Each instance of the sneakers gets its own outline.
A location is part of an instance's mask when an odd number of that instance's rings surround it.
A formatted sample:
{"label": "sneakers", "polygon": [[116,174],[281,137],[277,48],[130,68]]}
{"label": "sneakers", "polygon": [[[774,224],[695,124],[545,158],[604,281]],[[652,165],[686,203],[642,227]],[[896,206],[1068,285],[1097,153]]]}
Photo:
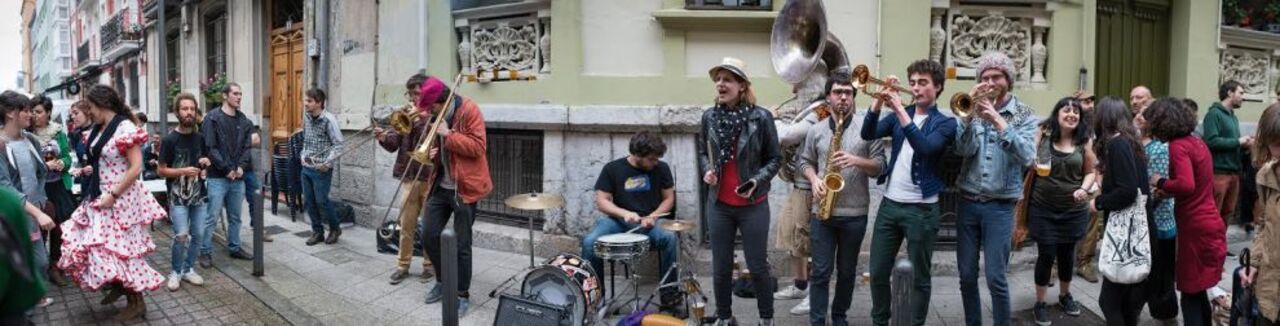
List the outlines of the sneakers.
{"label": "sneakers", "polygon": [[423,271],[420,275],[419,282],[425,284],[435,277],[434,276],[433,267],[429,266],[424,266]]}
{"label": "sneakers", "polygon": [[234,259],[245,260],[253,260],[253,255],[248,253],[243,250],[237,250],[239,251],[232,252],[229,256]]}
{"label": "sneakers", "polygon": [[200,286],[204,286],[204,281],[202,277],[196,273],[194,268],[186,273],[182,274],[182,280],[194,285]]}
{"label": "sneakers", "polygon": [[759,324],[761,326],[773,326],[774,324],[772,319],[770,318],[766,318],[768,319],[762,319]]}
{"label": "sneakers", "polygon": [[1060,296],[1059,297],[1059,304],[1063,310],[1066,315],[1073,316],[1077,316],[1081,315],[1081,309],[1079,303],[1074,300],[1070,293]]}
{"label": "sneakers", "polygon": [[1038,325],[1043,326],[1047,326],[1052,324],[1049,318],[1049,314],[1046,302],[1037,302],[1034,307],[1033,312],[1034,318],[1034,322]]}
{"label": "sneakers", "polygon": [[442,284],[435,284],[426,296],[424,302],[427,304],[432,304],[437,303],[441,301],[443,295],[442,290]]}
{"label": "sneakers", "polygon": [[805,298],[807,297],[807,290],[802,290],[794,285],[790,285],[785,288],[774,293],[773,296],[775,300],[789,300]]}
{"label": "sneakers", "polygon": [[409,272],[407,269],[403,269],[397,268],[390,276],[390,284],[395,285],[400,283],[408,276]]}
{"label": "sneakers", "polygon": [[328,237],[324,240],[325,244],[333,244],[337,242],[342,232],[340,228],[336,228],[331,230],[330,231]]}
{"label": "sneakers", "polygon": [[174,291],[179,290],[182,277],[182,275],[176,272],[171,273],[167,281],[166,288],[170,291]]}
{"label": "sneakers", "polygon": [[791,309],[790,310],[790,314],[798,316],[807,315],[810,310],[810,302],[809,297],[806,296],[802,301]]}
{"label": "sneakers", "polygon": [[313,233],[308,239],[305,243],[308,246],[312,246],[321,242],[322,242],[324,237],[322,233]]}
{"label": "sneakers", "polygon": [[731,317],[732,318],[726,319],[718,319],[714,322],[713,326],[736,326],[737,324],[735,319]]}
{"label": "sneakers", "polygon": [[460,318],[464,317],[467,313],[469,309],[470,299],[464,297],[460,297],[458,304],[458,317]]}

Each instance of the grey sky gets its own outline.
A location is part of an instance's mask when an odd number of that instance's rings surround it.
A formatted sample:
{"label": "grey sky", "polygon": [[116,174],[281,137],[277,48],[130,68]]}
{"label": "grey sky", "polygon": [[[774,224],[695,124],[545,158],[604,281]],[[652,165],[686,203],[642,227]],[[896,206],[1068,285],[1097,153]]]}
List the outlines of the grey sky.
{"label": "grey sky", "polygon": [[22,68],[22,40],[20,32],[22,22],[21,11],[22,0],[0,0],[0,13],[6,13],[6,17],[0,20],[0,44],[5,45],[0,47],[0,90],[13,89],[16,85],[17,72]]}

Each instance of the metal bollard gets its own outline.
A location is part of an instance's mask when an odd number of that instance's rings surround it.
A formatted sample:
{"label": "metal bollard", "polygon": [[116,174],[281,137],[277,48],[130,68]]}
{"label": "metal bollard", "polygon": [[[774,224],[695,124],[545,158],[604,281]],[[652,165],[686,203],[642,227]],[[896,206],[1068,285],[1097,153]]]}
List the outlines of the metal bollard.
{"label": "metal bollard", "polygon": [[913,314],[910,306],[911,296],[914,281],[913,266],[909,260],[905,258],[900,258],[896,263],[893,270],[891,291],[892,299],[891,309],[892,313],[890,325],[897,326],[908,326],[912,324]]}
{"label": "metal bollard", "polygon": [[252,275],[260,277],[265,275],[264,258],[264,225],[263,198],[260,193],[262,188],[261,187],[252,194],[248,194],[250,199],[250,213],[253,236],[253,253],[254,257],[252,271]]}
{"label": "metal bollard", "polygon": [[442,307],[443,311],[443,325],[448,326],[457,326],[459,322],[458,307],[458,287],[457,244],[456,235],[452,228],[445,228],[441,235],[441,248],[442,252],[441,267],[442,275],[440,275],[442,281],[443,291]]}

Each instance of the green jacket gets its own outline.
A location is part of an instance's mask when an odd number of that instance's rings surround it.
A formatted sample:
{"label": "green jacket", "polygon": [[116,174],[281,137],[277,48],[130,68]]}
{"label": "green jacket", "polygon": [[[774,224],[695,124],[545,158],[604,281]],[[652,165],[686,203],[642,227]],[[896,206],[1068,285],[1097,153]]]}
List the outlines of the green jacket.
{"label": "green jacket", "polygon": [[46,287],[43,274],[35,265],[34,261],[33,246],[28,229],[30,221],[23,209],[24,205],[19,193],[8,187],[0,187],[0,216],[16,233],[18,244],[35,280],[22,280],[13,271],[13,267],[8,264],[6,260],[0,258],[0,315],[23,313],[35,305],[46,293]]}
{"label": "green jacket", "polygon": [[1203,121],[1203,139],[1213,156],[1213,165],[1215,173],[1238,174],[1241,170],[1242,147],[1239,142],[1240,135],[1238,119],[1231,110],[1226,109],[1220,102],[1215,102],[1209,109]]}

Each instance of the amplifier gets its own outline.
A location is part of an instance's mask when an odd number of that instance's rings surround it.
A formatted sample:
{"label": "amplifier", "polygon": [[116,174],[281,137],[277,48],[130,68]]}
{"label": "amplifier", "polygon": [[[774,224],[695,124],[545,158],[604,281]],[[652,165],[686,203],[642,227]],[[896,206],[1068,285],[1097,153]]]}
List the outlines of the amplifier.
{"label": "amplifier", "polygon": [[559,306],[511,295],[503,294],[501,296],[494,323],[495,326],[517,325],[522,326],[552,326],[571,325],[570,313],[567,307]]}

